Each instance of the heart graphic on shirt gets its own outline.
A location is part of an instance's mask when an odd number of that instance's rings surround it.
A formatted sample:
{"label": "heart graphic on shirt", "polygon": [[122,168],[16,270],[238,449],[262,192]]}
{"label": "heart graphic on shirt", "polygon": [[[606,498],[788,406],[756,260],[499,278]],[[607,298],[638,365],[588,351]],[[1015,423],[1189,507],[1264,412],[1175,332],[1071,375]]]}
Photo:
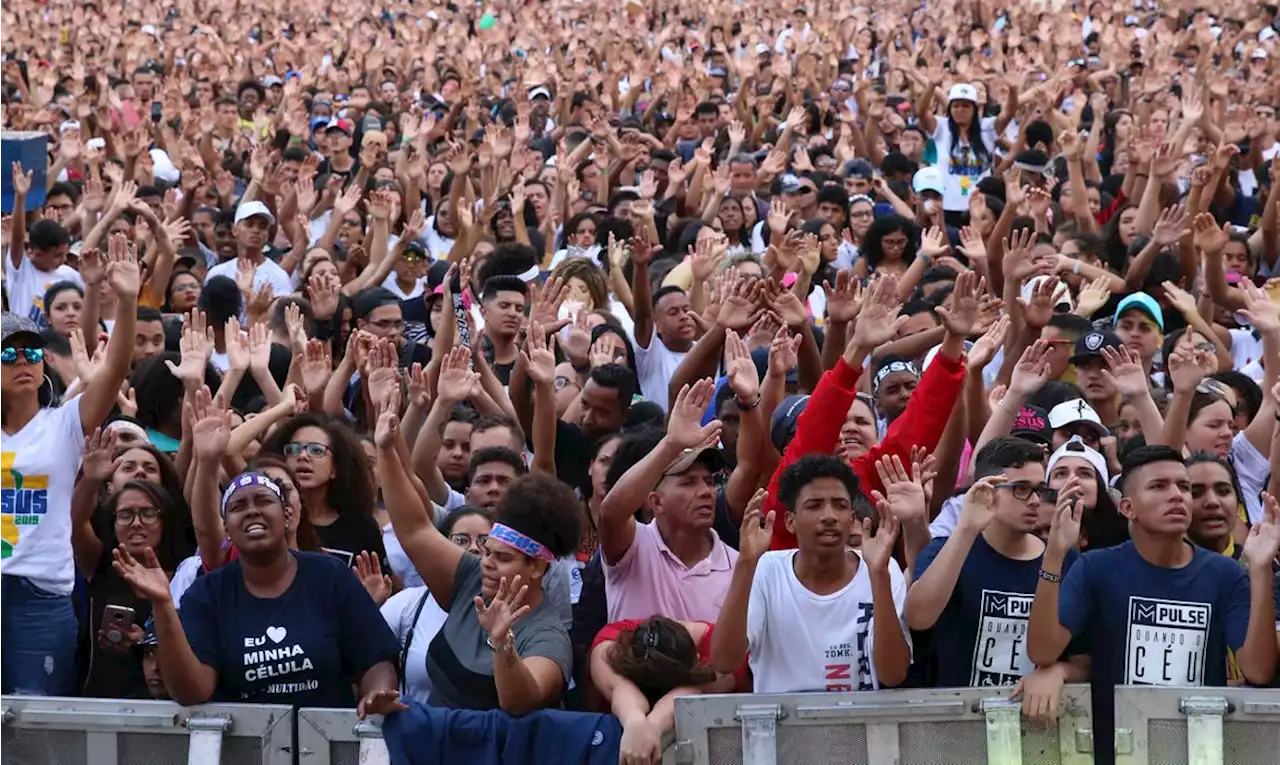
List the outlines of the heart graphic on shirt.
{"label": "heart graphic on shirt", "polygon": [[287,632],[285,627],[269,627],[266,631],[267,637],[271,639],[274,643],[278,644],[285,639]]}

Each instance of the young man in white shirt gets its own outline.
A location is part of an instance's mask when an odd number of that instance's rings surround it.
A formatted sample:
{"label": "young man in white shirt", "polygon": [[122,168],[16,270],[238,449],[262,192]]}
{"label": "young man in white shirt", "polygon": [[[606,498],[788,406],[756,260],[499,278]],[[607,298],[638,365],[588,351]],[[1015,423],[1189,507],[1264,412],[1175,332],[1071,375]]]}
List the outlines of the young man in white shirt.
{"label": "young man in white shirt", "polygon": [[208,270],[204,283],[216,276],[227,276],[238,283],[241,270],[252,269],[254,273],[252,288],[255,292],[269,285],[275,297],[291,294],[293,290],[290,276],[276,263],[266,258],[263,249],[268,239],[270,227],[275,224],[275,218],[265,204],[259,201],[250,201],[241,203],[235,212],[233,232],[237,247],[237,258],[223,262]]}
{"label": "young man in white shirt", "polygon": [[690,316],[690,300],[684,290],[671,286],[652,291],[648,268],[654,254],[642,247],[632,254],[634,271],[633,284],[635,357],[641,392],[645,398],[657,404],[665,411],[669,409],[671,395],[669,389],[670,380],[696,340],[694,324]]}
{"label": "young man in white shirt", "polygon": [[44,308],[43,299],[48,287],[57,282],[68,281],[75,283],[83,292],[84,284],[79,272],[65,264],[71,242],[71,234],[60,224],[51,220],[38,220],[28,233],[25,206],[26,194],[31,185],[31,173],[24,173],[20,164],[15,163],[12,170],[13,188],[13,209],[12,232],[5,284],[8,295],[10,311],[43,325]]}
{"label": "young man in white shirt", "polygon": [[[788,529],[797,537],[798,549],[769,551],[776,515],[759,522],[765,494],[762,490],[753,499],[743,520],[739,554],[732,581],[712,638],[712,664],[719,672],[732,672],[748,655],[757,693],[820,691],[867,691],[900,684],[906,679],[912,652],[902,618],[907,582],[892,556],[900,524],[896,518],[883,514],[873,535],[871,513],[855,511],[855,502],[866,503],[855,474],[844,460],[830,455],[810,454],[785,470],[778,489]],[[848,549],[848,541],[857,523],[863,533],[859,552]]]}

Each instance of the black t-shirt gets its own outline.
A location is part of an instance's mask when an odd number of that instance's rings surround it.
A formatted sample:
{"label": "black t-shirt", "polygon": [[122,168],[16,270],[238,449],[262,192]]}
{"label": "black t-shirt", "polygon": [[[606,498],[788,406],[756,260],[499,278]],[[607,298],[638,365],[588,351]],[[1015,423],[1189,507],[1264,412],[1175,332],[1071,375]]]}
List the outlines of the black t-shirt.
{"label": "black t-shirt", "polygon": [[557,478],[577,490],[580,497],[591,497],[592,487],[589,471],[594,442],[578,425],[556,420],[556,431],[555,458]]}
{"label": "black t-shirt", "polygon": [[104,549],[98,569],[86,585],[89,604],[89,619],[87,624],[82,621],[80,635],[82,654],[86,663],[86,675],[83,687],[83,696],[98,698],[150,699],[141,666],[141,656],[137,649],[119,650],[101,647],[97,634],[102,626],[104,609],[109,605],[133,608],[135,625],[143,626],[152,613],[150,602],[137,597],[128,583],[118,576],[112,568],[110,551]]}
{"label": "black t-shirt", "polygon": [[362,551],[377,555],[385,570],[387,564],[381,529],[373,517],[340,512],[337,520],[328,525],[314,525],[323,551],[341,561],[349,568],[353,566],[357,555]]}

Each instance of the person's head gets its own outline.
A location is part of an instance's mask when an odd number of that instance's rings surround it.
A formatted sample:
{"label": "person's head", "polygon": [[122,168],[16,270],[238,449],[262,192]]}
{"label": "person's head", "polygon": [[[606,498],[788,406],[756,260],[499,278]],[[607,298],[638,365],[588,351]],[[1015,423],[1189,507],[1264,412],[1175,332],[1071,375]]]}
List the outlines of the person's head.
{"label": "person's head", "polygon": [[275,223],[274,217],[264,203],[255,201],[241,203],[236,210],[233,225],[233,230],[238,252],[253,256],[260,256],[264,246],[267,242],[271,228]]}
{"label": "person's head", "polygon": [[441,526],[441,534],[458,546],[477,556],[483,555],[489,534],[493,526],[493,516],[490,510],[469,505],[464,505],[450,512]]}
{"label": "person's head", "polygon": [[517,575],[533,591],[541,589],[542,581],[554,559],[573,554],[578,549],[583,522],[582,506],[569,487],[552,476],[540,472],[523,476],[511,484],[494,511],[495,523],[483,547],[481,595],[489,599],[496,593],[503,578],[511,585]]}
{"label": "person's head", "polygon": [[404,325],[403,310],[400,299],[392,292],[384,287],[377,286],[363,290],[353,298],[353,307],[357,328],[368,332],[380,338],[395,341],[399,346],[404,341]]}
{"label": "person's head", "polygon": [[86,329],[92,331],[96,328],[85,328],[81,326],[81,318],[84,302],[84,291],[73,282],[63,281],[51,285],[44,294],[43,301],[46,318],[50,327],[60,334],[69,335],[73,329]]}
{"label": "person's head", "polygon": [[135,336],[132,360],[135,367],[142,362],[165,351],[165,331],[161,314],[155,308],[139,307],[136,314]]}
{"label": "person's head", "polygon": [[1073,437],[1078,437],[1091,448],[1098,449],[1102,438],[1110,435],[1109,431],[1102,423],[1097,411],[1083,398],[1078,397],[1062,401],[1049,410],[1048,421],[1053,431],[1051,443],[1052,448],[1057,449]]}
{"label": "person's head", "polygon": [[1218,552],[1223,551],[1228,546],[1237,517],[1238,507],[1242,498],[1236,473],[1224,457],[1203,452],[1196,452],[1186,461],[1187,472],[1190,483],[1191,509],[1191,521],[1188,535],[1196,544]]}
{"label": "person's head", "polygon": [[886,356],[880,361],[872,380],[872,390],[878,412],[890,422],[902,414],[919,382],[920,376],[919,372],[913,363],[898,356]]}
{"label": "person's head", "polygon": [[263,562],[287,554],[289,521],[282,490],[277,483],[262,473],[246,472],[233,479],[222,494],[221,509],[224,526],[231,541],[245,561]]}
{"label": "person's head", "polygon": [[1193,396],[1188,418],[1186,434],[1186,446],[1192,452],[1207,452],[1224,458],[1230,454],[1232,440],[1235,434],[1234,423],[1234,410],[1224,396],[1211,392],[1202,392],[1198,390]]}
{"label": "person's head", "polygon": [[860,392],[854,400],[847,413],[841,429],[835,454],[849,462],[867,452],[879,442],[876,416],[873,408],[874,404],[871,396]]}
{"label": "person's head", "polygon": [[307,551],[321,551],[319,536],[306,513],[303,497],[294,473],[284,458],[275,454],[263,454],[259,453],[248,465],[245,470],[262,473],[275,482],[282,492],[286,517],[289,524],[287,531],[291,549]]}
{"label": "person's head", "polygon": [[1191,525],[1191,484],[1184,458],[1177,450],[1164,446],[1143,446],[1134,449],[1125,456],[1122,465],[1122,498],[1119,510],[1131,523],[1134,534],[1167,539],[1184,536]]}
{"label": "person's head", "polygon": [[150,697],[154,700],[166,700],[170,698],[162,676],[159,660],[158,643],[154,630],[153,620],[149,618],[147,624],[144,628],[144,635],[138,647],[143,675]]}
{"label": "person's head", "polygon": [[469,470],[471,450],[470,444],[475,417],[474,410],[456,405],[441,428],[441,447],[437,457],[437,465],[446,482],[457,488],[463,486]]}
{"label": "person's head", "polygon": [[43,218],[60,223],[64,222],[70,219],[74,213],[79,194],[73,184],[65,182],[57,182],[46,192],[43,210]]}
{"label": "person's head", "polygon": [[520,454],[504,446],[495,446],[472,450],[465,498],[468,504],[492,510],[507,493],[514,481],[527,473],[527,468]]}
{"label": "person's head", "polygon": [[525,449],[525,434],[517,421],[510,416],[502,413],[482,413],[476,417],[472,426],[470,441],[470,450],[472,454],[493,447],[502,447],[519,454]]}
{"label": "person's head", "polygon": [[343,514],[370,515],[374,506],[374,492],[371,474],[361,444],[351,428],[326,414],[309,412],[294,417],[280,424],[263,443],[260,451],[264,454],[282,455],[295,475],[299,488],[306,497],[320,499],[331,509]]}
{"label": "person's head", "polygon": [[201,281],[196,275],[189,271],[177,271],[172,274],[166,292],[166,306],[170,313],[186,313],[196,306],[201,290]]}
{"label": "person's head", "polygon": [[786,528],[795,535],[801,554],[813,555],[843,554],[859,514],[854,508],[861,494],[859,481],[847,462],[837,456],[814,454],[803,457],[788,467],[781,476],[778,489],[778,498],[786,510],[785,519]]}
{"label": "person's head", "polygon": [[668,466],[648,497],[648,502],[657,522],[667,529],[707,530],[712,527],[715,517],[715,475],[724,464],[723,454],[715,447],[705,447],[698,449],[686,449]]}
{"label": "person's head", "polygon": [[104,548],[109,549],[118,545],[135,557],[143,556],[147,550],[153,551],[163,566],[167,563],[170,570],[177,562],[174,554],[167,542],[174,533],[175,508],[173,499],[163,487],[156,483],[144,480],[130,480],[108,498],[105,509],[106,515],[112,522],[111,532],[104,541]]}
{"label": "person's head", "polygon": [[868,227],[859,248],[860,254],[867,258],[868,266],[873,270],[882,262],[909,264],[915,257],[916,228],[912,221],[899,215],[890,214],[875,218]]}
{"label": "person's head", "polygon": [[701,685],[715,679],[715,671],[699,659],[698,649],[687,628],[678,621],[655,615],[645,620],[634,628],[621,631],[616,638],[616,643],[605,657],[608,664],[616,673],[632,682],[649,697],[657,698],[676,687]]}
{"label": "person's head", "polygon": [[974,481],[993,476],[1005,476],[996,488],[996,509],[993,521],[1013,531],[1032,533],[1041,526],[1042,520],[1040,516],[1042,503],[1051,506],[1054,500],[1053,491],[1045,482],[1045,454],[1042,446],[1016,436],[1002,436],[991,440],[980,449],[974,459]]}
{"label": "person's head", "polygon": [[484,319],[486,331],[503,339],[512,340],[518,335],[525,320],[525,308],[527,300],[527,286],[519,277],[503,275],[490,277],[485,281],[482,293],[481,314]]}
{"label": "person's head", "polygon": [[597,499],[603,499],[607,492],[606,488],[609,471],[622,438],[621,432],[609,434],[598,439],[593,443],[593,453],[588,468],[588,473],[591,481],[593,497]]}
{"label": "person's head", "polygon": [[26,257],[30,258],[32,264],[41,272],[52,272],[66,262],[72,240],[70,233],[58,222],[47,219],[41,219],[32,224],[28,233]]}
{"label": "person's head", "polygon": [[1092,330],[1092,325],[1088,319],[1074,314],[1066,313],[1055,313],[1050,318],[1049,323],[1041,330],[1041,339],[1045,340],[1050,346],[1044,357],[1050,367],[1050,379],[1059,379],[1067,369],[1072,356],[1075,352],[1078,339]]}
{"label": "person's head", "polygon": [[626,420],[627,414],[636,391],[634,373],[623,365],[611,363],[593,367],[581,394],[580,405],[582,409],[582,428],[588,436],[595,437],[617,431]]}
{"label": "person's head", "polygon": [[[1046,480],[1050,488],[1059,492],[1070,478],[1077,478],[1081,488],[1080,500],[1086,513],[1093,512],[1099,505],[1099,499],[1106,494],[1109,476],[1105,457],[1100,453],[1090,448],[1080,439],[1072,438],[1050,456],[1046,470]],[[1053,507],[1046,504],[1046,509]]]}
{"label": "person's head", "polygon": [[202,286],[196,306],[206,314],[209,326],[216,327],[224,327],[229,319],[240,314],[243,298],[235,281],[228,276],[213,276]]}
{"label": "person's head", "polygon": [[132,481],[146,481],[169,487],[174,486],[172,482],[178,475],[169,458],[156,447],[148,443],[143,443],[116,449],[113,455],[114,465],[113,472],[103,489],[109,495],[118,493],[124,485]]}
{"label": "person's head", "polygon": [[552,271],[549,281],[560,278],[567,288],[565,302],[578,304],[580,310],[590,311],[609,307],[609,288],[604,273],[594,262],[584,258],[571,258],[564,261]]}
{"label": "person's head", "polygon": [[584,212],[571,216],[564,226],[563,233],[563,240],[565,248],[574,247],[586,249],[596,245],[597,222],[595,214]]}
{"label": "person's head", "polygon": [[695,326],[689,315],[690,305],[687,293],[679,286],[669,285],[654,291],[652,300],[655,330],[669,348],[673,345],[682,351],[695,340]]}

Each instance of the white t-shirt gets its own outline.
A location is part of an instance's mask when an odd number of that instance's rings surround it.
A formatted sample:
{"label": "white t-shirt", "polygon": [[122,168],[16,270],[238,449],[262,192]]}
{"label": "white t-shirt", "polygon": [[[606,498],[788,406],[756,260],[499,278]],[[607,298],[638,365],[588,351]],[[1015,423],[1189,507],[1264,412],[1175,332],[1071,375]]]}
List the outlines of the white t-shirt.
{"label": "white t-shirt", "polygon": [[420,296],[424,293],[425,277],[417,279],[410,290],[406,292],[400,288],[397,279],[396,274],[393,272],[388,274],[381,286],[391,292],[402,301],[409,300]]}
{"label": "white t-shirt", "polygon": [[[270,285],[275,297],[287,296],[293,292],[292,278],[276,263],[265,256],[254,274],[253,288],[256,292],[264,286]],[[208,270],[205,283],[216,276],[224,276],[236,280],[238,276],[238,259],[232,259],[219,264]],[[241,320],[245,319],[242,312]]]}
{"label": "white t-shirt", "polygon": [[652,332],[648,349],[642,348],[639,342],[632,336],[636,360],[637,372],[642,394],[646,399],[659,405],[665,413],[668,409],[668,388],[670,380],[688,352],[674,352],[667,348],[660,338],[655,327]]}
{"label": "white t-shirt", "polygon": [[1259,494],[1266,488],[1270,473],[1270,466],[1268,457],[1260,452],[1247,438],[1245,432],[1241,431],[1234,436],[1230,449],[1230,456],[1240,485],[1241,499],[1245,506],[1250,524],[1263,522],[1264,510]]}
{"label": "white t-shirt", "polygon": [[[870,575],[860,555],[857,573],[845,587],[831,595],[819,596],[802,585],[794,573],[793,562],[797,550],[767,551],[760,560],[751,587],[747,619],[749,664],[753,674],[756,693],[877,690],[879,685],[874,666],[874,619]],[[896,562],[890,561],[889,568],[895,615],[910,646],[910,637],[902,616],[907,588],[906,580]]]}
{"label": "white t-shirt", "polygon": [[50,272],[40,271],[29,257],[23,257],[21,265],[14,269],[11,258],[5,254],[6,286],[9,301],[10,311],[42,324],[44,313],[43,299],[47,288],[59,282],[71,281],[84,290],[84,283],[78,271],[65,264]]}
{"label": "white t-shirt", "polygon": [[176,568],[173,576],[170,580],[170,592],[175,610],[180,610],[184,594],[200,575],[204,563],[198,553],[185,559]]}
{"label": "white t-shirt", "polygon": [[[432,688],[426,664],[429,645],[443,626],[448,615],[437,603],[425,586],[405,588],[392,596],[381,607],[381,614],[396,636],[402,651],[408,639],[408,650],[404,663],[404,687],[408,696],[426,704]],[[418,618],[413,622],[415,612],[424,598]]]}
{"label": "white t-shirt", "polygon": [[[995,129],[996,117],[983,118],[980,123],[982,139],[989,152],[985,162],[970,150],[966,164],[951,156],[951,149],[954,138],[951,132],[949,120],[943,114],[937,118],[932,138],[936,147],[937,157],[935,164],[942,172],[945,178],[943,201],[944,210],[952,212],[963,212],[968,210],[968,201],[971,194],[975,192],[978,183],[990,173],[993,167],[997,134]],[[969,145],[967,138],[963,137],[958,146],[965,147]]]}
{"label": "white t-shirt", "polygon": [[80,409],[81,398],[77,397],[57,408],[45,407],[16,434],[0,433],[0,574],[25,577],[33,584],[56,595],[69,596],[73,590],[75,576],[71,543],[71,496],[82,457],[84,438]]}

